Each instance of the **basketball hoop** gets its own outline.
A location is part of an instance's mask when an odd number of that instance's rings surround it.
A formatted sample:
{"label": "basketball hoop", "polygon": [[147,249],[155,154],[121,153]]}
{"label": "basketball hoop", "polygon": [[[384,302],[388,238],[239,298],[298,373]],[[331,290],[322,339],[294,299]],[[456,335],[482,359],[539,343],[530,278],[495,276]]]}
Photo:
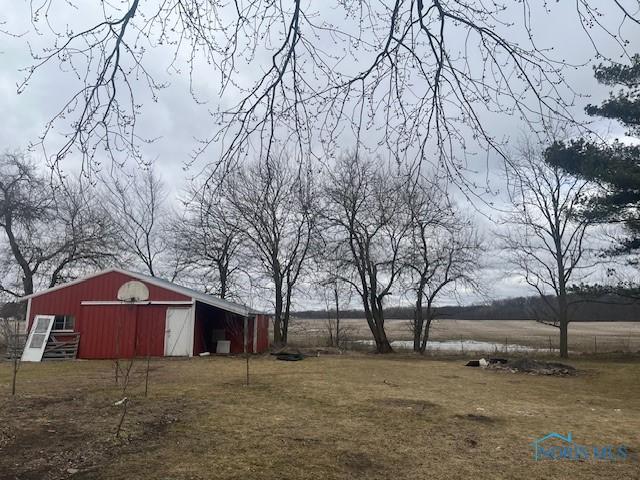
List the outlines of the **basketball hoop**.
{"label": "basketball hoop", "polygon": [[146,285],[139,281],[134,280],[124,283],[119,289],[117,295],[117,299],[121,301],[128,302],[138,302],[145,301],[149,299],[149,291]]}

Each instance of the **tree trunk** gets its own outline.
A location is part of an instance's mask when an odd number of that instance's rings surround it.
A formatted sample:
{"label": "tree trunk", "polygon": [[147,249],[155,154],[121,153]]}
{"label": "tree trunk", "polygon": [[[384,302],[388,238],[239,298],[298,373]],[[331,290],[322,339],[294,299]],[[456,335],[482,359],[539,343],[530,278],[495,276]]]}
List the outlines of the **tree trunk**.
{"label": "tree trunk", "polygon": [[380,337],[376,339],[376,352],[383,354],[388,353],[392,353],[393,349],[384,331],[383,330]]}
{"label": "tree trunk", "polygon": [[420,353],[423,354],[425,353],[430,333],[430,325],[432,321],[434,316],[432,306],[433,297],[429,297],[427,304],[427,316],[426,321],[424,325],[424,331],[422,339],[420,346]]}
{"label": "tree trunk", "polygon": [[569,357],[568,352],[568,324],[566,321],[564,322],[561,321],[560,326],[560,358],[566,359]]}
{"label": "tree trunk", "polygon": [[566,295],[560,295],[558,299],[559,303],[559,319],[560,341],[560,357],[564,359],[568,358],[568,325],[569,321],[568,316],[568,307],[567,302]]}
{"label": "tree trunk", "polygon": [[34,293],[33,274],[30,272],[25,272],[25,276],[23,278],[23,285],[24,293],[25,295],[29,295]]}
{"label": "tree trunk", "polygon": [[559,315],[560,343],[560,357],[564,359],[568,358],[568,322],[569,324],[568,305],[566,287],[564,279],[564,268],[562,264],[559,264],[559,293],[558,297]]}
{"label": "tree trunk", "polygon": [[287,288],[284,306],[284,312],[282,324],[282,329],[281,340],[284,346],[288,341],[288,327],[290,316],[291,302],[292,292],[291,287],[287,279]]}
{"label": "tree trunk", "polygon": [[562,242],[562,234],[556,229],[554,238],[558,279],[558,287],[557,294],[560,337],[560,357],[564,359],[568,358],[568,324],[569,320],[568,311],[567,290],[566,286],[567,278],[565,272],[564,257]]}
{"label": "tree trunk", "polygon": [[327,317],[327,325],[329,337],[329,346],[333,347],[335,344],[333,332],[333,325],[331,317],[331,313],[329,309],[327,311],[328,316]]}
{"label": "tree trunk", "polygon": [[220,281],[220,298],[225,299],[227,295],[227,268],[223,266],[219,265],[218,266],[218,270]]}
{"label": "tree trunk", "polygon": [[340,331],[340,322],[339,301],[339,297],[337,288],[334,284],[334,296],[336,311],[336,322],[335,343],[335,347],[338,348],[340,347],[340,337],[339,339]]}
{"label": "tree trunk", "polygon": [[[12,390],[11,395],[15,397],[16,391],[16,383],[18,367],[17,345],[14,345],[13,358],[13,364],[12,385]],[[17,342],[17,338],[15,341]]]}
{"label": "tree trunk", "polygon": [[384,328],[384,320],[382,316],[382,311],[378,311],[377,315],[374,314],[374,319],[375,327],[372,332],[374,335],[374,339],[376,343],[376,352],[381,354],[394,352],[387,337],[386,332]]}
{"label": "tree trunk", "polygon": [[276,347],[283,346],[282,329],[282,312],[283,308],[282,287],[282,282],[276,277],[275,282],[275,304],[274,327],[274,343]]}
{"label": "tree trunk", "polygon": [[429,314],[428,316],[424,326],[424,332],[420,346],[420,350],[418,351],[422,354],[426,353],[426,348],[428,343],[430,332],[430,325],[432,320]]}
{"label": "tree trunk", "polygon": [[287,313],[284,317],[282,322],[281,325],[281,341],[282,345],[286,345],[288,341],[288,328],[289,314]]}
{"label": "tree trunk", "polygon": [[365,312],[366,319],[375,341],[377,353],[387,353],[394,352],[387,337],[384,327],[384,314],[382,302],[384,300],[375,294],[375,273],[371,279],[372,286],[368,286],[363,276],[362,282],[363,284],[363,293],[360,294]]}
{"label": "tree trunk", "polygon": [[23,277],[22,281],[23,285],[24,295],[29,295],[34,293],[33,274],[34,273],[25,257],[21,251],[18,242],[15,237],[12,226],[13,220],[7,211],[5,215],[4,228],[13,255],[23,273]]}
{"label": "tree trunk", "polygon": [[416,301],[414,312],[413,335],[413,352],[421,352],[421,340],[424,322],[422,307],[422,295],[419,291]]}

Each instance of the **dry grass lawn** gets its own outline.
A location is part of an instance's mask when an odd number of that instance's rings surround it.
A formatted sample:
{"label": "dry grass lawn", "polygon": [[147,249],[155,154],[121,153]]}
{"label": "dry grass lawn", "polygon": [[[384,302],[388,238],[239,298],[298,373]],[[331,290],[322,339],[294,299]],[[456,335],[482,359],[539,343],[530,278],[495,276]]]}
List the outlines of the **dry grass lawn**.
{"label": "dry grass lawn", "polygon": [[546,377],[463,368],[464,360],[419,359],[409,356],[350,355],[308,358],[300,362],[280,362],[269,356],[251,359],[253,385],[244,387],[244,359],[219,357],[152,361],[150,395],[144,399],[141,361],[128,393],[131,403],[122,440],[113,437],[121,409],[113,403],[122,396],[113,379],[113,363],[97,361],[53,362],[23,365],[19,374],[19,394],[14,400],[8,395],[10,366],[0,362],[0,479],[227,479],[357,479],[640,479],[639,462],[573,461],[533,461],[530,441],[551,431],[572,432],[576,441],[588,445],[625,443],[636,457],[640,449],[640,363],[635,359],[569,362],[582,371],[577,377]]}

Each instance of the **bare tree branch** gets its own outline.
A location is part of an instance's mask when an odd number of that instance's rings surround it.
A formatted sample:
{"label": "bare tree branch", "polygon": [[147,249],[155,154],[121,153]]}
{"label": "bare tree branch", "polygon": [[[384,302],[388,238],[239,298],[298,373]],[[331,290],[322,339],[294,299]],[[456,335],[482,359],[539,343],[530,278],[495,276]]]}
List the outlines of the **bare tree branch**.
{"label": "bare tree branch", "polygon": [[22,153],[0,155],[0,224],[6,242],[0,267],[3,271],[2,291],[17,296],[31,294],[39,287],[50,287],[76,277],[84,269],[113,263],[117,256],[114,247],[115,229],[94,192],[80,181],[69,180],[65,183],[50,183]]}
{"label": "bare tree branch", "polygon": [[[466,152],[477,146],[505,155],[504,143],[486,124],[496,114],[518,116],[534,130],[543,131],[549,117],[573,121],[571,108],[579,95],[565,78],[565,72],[575,66],[536,41],[537,31],[531,20],[532,12],[543,17],[556,14],[559,7],[547,2],[515,1],[489,2],[406,0],[383,2],[345,0],[329,3],[258,0],[238,0],[231,2],[185,0],[102,2],[99,8],[84,6],[96,20],[81,28],[58,29],[51,20],[65,4],[56,0],[31,1],[32,24],[38,32],[53,36],[52,45],[36,53],[18,91],[22,91],[37,72],[56,62],[80,86],[46,125],[42,141],[44,147],[57,124],[70,125],[64,145],[49,157],[54,165],[73,151],[83,157],[86,170],[94,171],[104,151],[117,166],[130,156],[142,162],[140,148],[147,140],[137,136],[138,117],[143,110],[139,85],[146,87],[154,101],[168,82],[155,80],[148,62],[154,51],[168,52],[167,73],[188,76],[190,92],[197,104],[208,101],[207,92],[199,92],[194,79],[218,76],[219,97],[238,99],[214,109],[211,134],[195,147],[196,158],[215,142],[223,153],[213,164],[225,172],[246,158],[270,158],[276,140],[287,144],[296,159],[333,157],[346,141],[373,155],[378,148],[392,153],[396,160],[410,162],[437,161],[455,182],[465,182]],[[638,9],[617,0],[605,6],[594,0],[578,0],[566,25],[582,28],[596,58],[604,56],[598,40],[600,34],[620,47],[618,52],[625,56],[629,38],[637,34]],[[81,4],[66,2],[74,9]]]}
{"label": "bare tree branch", "polygon": [[509,256],[509,261],[524,276],[524,281],[538,293],[549,311],[539,313],[539,321],[557,326],[560,330],[560,353],[562,357],[568,357],[567,329],[570,321],[569,308],[568,285],[588,273],[593,264],[585,261],[588,250],[584,242],[585,235],[592,223],[578,215],[578,210],[588,194],[586,182],[579,180],[560,169],[546,164],[540,146],[536,146],[529,140],[525,140],[517,158],[510,159],[506,165],[510,186],[510,198],[513,205],[513,213],[504,219],[505,230],[497,232]]}

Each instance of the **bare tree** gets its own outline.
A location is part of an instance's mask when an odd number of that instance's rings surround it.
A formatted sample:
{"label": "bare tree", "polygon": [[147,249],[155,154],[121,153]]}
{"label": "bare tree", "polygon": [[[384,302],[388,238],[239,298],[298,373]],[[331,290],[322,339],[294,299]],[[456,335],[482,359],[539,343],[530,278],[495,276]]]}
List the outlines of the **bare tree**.
{"label": "bare tree", "polygon": [[[575,67],[559,54],[538,44],[540,17],[563,14],[565,26],[585,33],[584,42],[595,56],[608,57],[602,46],[603,40],[617,46],[611,56],[625,55],[629,40],[638,36],[638,2],[579,0],[568,6],[563,2],[504,1],[500,2],[456,2],[440,0],[397,0],[386,2],[345,0],[329,2],[216,1],[192,2],[183,0],[82,3],[51,0],[31,1],[31,21],[39,34],[51,33],[51,45],[33,53],[33,62],[18,90],[23,91],[36,73],[55,63],[79,85],[44,128],[43,143],[59,123],[71,123],[71,130],[52,159],[53,163],[73,151],[83,156],[86,168],[93,170],[96,152],[106,152],[118,166],[126,155],[140,159],[140,146],[145,142],[137,128],[142,110],[139,83],[156,100],[168,82],[158,76],[166,72],[188,76],[190,92],[196,102],[209,101],[210,82],[205,91],[198,91],[196,79],[219,76],[217,97],[238,98],[237,103],[214,113],[211,135],[202,140],[196,155],[213,142],[225,142],[218,164],[227,166],[258,151],[264,159],[270,157],[276,138],[293,138],[298,158],[314,154],[316,146],[324,146],[324,155],[332,155],[348,134],[360,146],[383,145],[398,156],[422,160],[432,146],[446,166],[457,171],[456,145],[469,149],[471,141],[502,153],[503,145],[487,127],[486,119],[497,113],[521,117],[534,128],[541,114],[548,111],[556,118],[572,119],[571,107],[576,94],[563,74]],[[83,23],[57,27],[68,6]],[[161,48],[168,65],[155,69],[148,60],[159,58],[155,50]]]}
{"label": "bare tree", "polygon": [[26,341],[26,337],[21,330],[20,325],[25,323],[25,306],[24,302],[20,303],[12,302],[8,302],[0,307],[0,342],[5,342],[7,356],[11,361],[12,367],[11,394],[13,397],[16,393],[17,374],[20,366],[20,357],[23,346],[23,340]]}
{"label": "bare tree", "polygon": [[15,320],[6,318],[0,318],[0,339],[3,340],[6,346],[7,357],[10,359],[12,367],[11,370],[11,395],[15,397],[16,391],[17,377],[20,365],[20,356],[21,346],[20,333],[18,329],[18,324]]}
{"label": "bare tree", "polygon": [[151,167],[139,173],[135,172],[120,174],[116,173],[110,178],[103,181],[106,199],[113,222],[117,225],[120,247],[124,255],[132,256],[134,262],[139,262],[150,276],[166,276],[173,282],[180,271],[180,265],[171,265],[167,258],[170,253],[170,245],[167,226],[169,222],[170,212],[166,205],[167,193],[165,186]]}
{"label": "bare tree", "polygon": [[79,181],[73,182],[69,181],[55,197],[55,223],[59,224],[54,233],[58,239],[65,239],[64,246],[54,261],[47,264],[48,280],[48,288],[77,278],[80,269],[87,270],[94,270],[118,261],[119,255],[116,246],[117,225],[112,222],[98,193],[93,188]]}
{"label": "bare tree", "polygon": [[498,232],[509,255],[509,260],[523,277],[525,282],[539,294],[547,309],[539,320],[559,328],[560,335],[560,354],[562,358],[568,358],[568,325],[570,321],[569,311],[568,284],[587,272],[592,265],[587,260],[588,249],[585,243],[585,235],[592,224],[589,220],[577,214],[583,201],[588,195],[588,183],[565,172],[559,167],[546,164],[540,147],[527,140],[520,149],[519,155],[508,162],[506,170],[510,187],[509,191],[513,209],[512,213],[504,219],[504,228]]}
{"label": "bare tree", "polygon": [[386,334],[384,323],[384,301],[392,293],[392,289],[402,270],[402,254],[410,224],[402,195],[406,182],[406,177],[396,173],[379,159],[364,159],[355,154],[341,156],[326,178],[324,216],[330,230],[329,239],[344,246],[347,252],[338,271],[340,279],[352,285],[362,301],[368,325],[372,333],[379,353],[391,352],[392,348]]}
{"label": "bare tree", "polygon": [[327,313],[327,332],[329,336],[329,346],[340,348],[349,329],[341,324],[341,305],[349,304],[351,300],[353,289],[350,282],[344,280],[345,271],[340,271],[342,264],[342,258],[341,253],[347,253],[344,248],[344,245],[336,245],[337,251],[330,248],[331,241],[325,247],[325,254],[317,257],[319,270],[316,281],[312,282],[312,287],[316,292],[321,290]]}
{"label": "bare tree", "polygon": [[7,153],[0,156],[0,223],[6,242],[3,257],[1,291],[17,297],[33,293],[38,285],[50,287],[74,277],[84,268],[104,265],[115,261],[114,236],[115,230],[98,199],[82,182],[69,180],[65,183],[51,183],[45,179],[31,162],[20,153]]}
{"label": "bare tree", "polygon": [[174,247],[184,258],[191,275],[203,276],[206,290],[212,292],[221,298],[236,298],[239,294],[235,279],[243,268],[244,253],[242,249],[246,242],[232,206],[220,188],[214,188],[206,182],[202,185],[193,185],[185,205],[185,213],[174,229]]}
{"label": "bare tree", "polygon": [[255,249],[254,257],[257,261],[259,270],[268,278],[273,290],[274,314],[274,344],[279,345],[287,343],[288,329],[294,291],[309,258],[316,225],[317,210],[314,206],[315,198],[315,189],[310,172],[294,167],[285,155],[254,163],[235,172],[222,184],[235,216],[235,221],[251,249]]}
{"label": "bare tree", "polygon": [[453,293],[460,287],[480,291],[476,276],[481,267],[480,258],[483,248],[476,229],[471,221],[455,210],[441,186],[420,176],[418,181],[409,189],[405,195],[411,217],[411,227],[409,233],[409,245],[405,257],[406,275],[414,301],[414,316],[410,323],[413,336],[413,350],[420,353],[425,352],[429,338],[431,324],[436,315],[434,303],[442,294]]}

